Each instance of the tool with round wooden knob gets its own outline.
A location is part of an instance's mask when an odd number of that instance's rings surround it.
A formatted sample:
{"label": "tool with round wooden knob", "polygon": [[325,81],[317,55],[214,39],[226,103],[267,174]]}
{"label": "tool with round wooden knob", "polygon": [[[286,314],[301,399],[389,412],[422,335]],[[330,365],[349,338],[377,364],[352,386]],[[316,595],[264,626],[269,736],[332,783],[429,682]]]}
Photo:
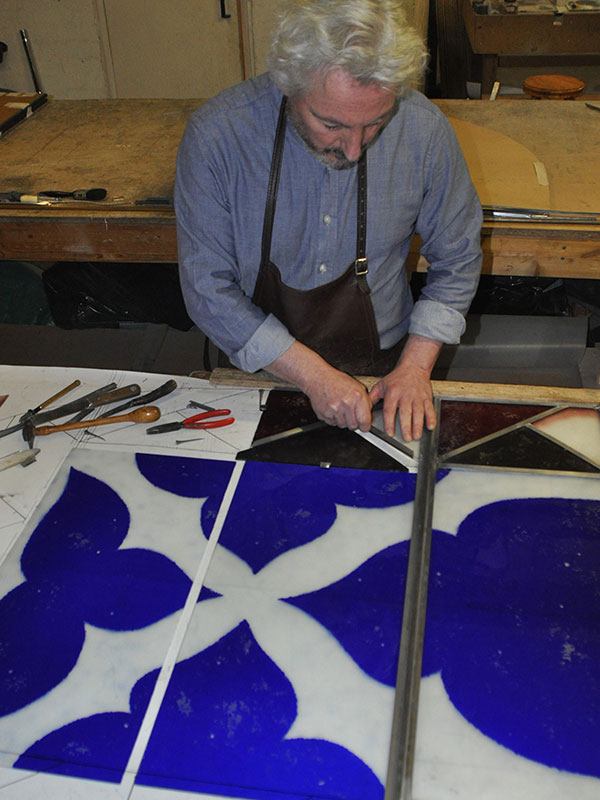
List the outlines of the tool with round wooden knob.
{"label": "tool with round wooden knob", "polygon": [[34,435],[46,435],[57,432],[67,431],[81,429],[103,425],[107,425],[127,422],[140,423],[147,423],[154,422],[160,418],[160,409],[156,406],[151,405],[138,408],[126,414],[92,420],[67,423],[60,425],[47,425],[34,428]]}

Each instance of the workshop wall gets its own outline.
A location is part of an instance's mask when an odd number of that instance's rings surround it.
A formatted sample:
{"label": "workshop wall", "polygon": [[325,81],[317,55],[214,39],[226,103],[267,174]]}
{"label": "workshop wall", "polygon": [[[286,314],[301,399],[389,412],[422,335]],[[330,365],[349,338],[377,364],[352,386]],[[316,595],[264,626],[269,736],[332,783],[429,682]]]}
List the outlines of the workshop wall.
{"label": "workshop wall", "polygon": [[[20,91],[31,91],[33,84],[19,34],[21,27],[27,30],[43,90],[58,99],[208,97],[248,76],[264,72],[271,31],[281,0],[226,0],[224,10],[230,16],[223,19],[220,0],[105,0],[1,0],[0,5],[0,39],[9,45],[0,69],[0,86]],[[405,0],[408,17],[425,38],[427,34],[428,0]]]}
{"label": "workshop wall", "polygon": [[110,96],[104,51],[100,31],[96,0],[3,0],[0,4],[0,39],[9,46],[0,67],[0,86],[13,90],[30,92],[34,88],[19,33],[20,28],[27,29],[42,89],[59,98],[75,99],[101,98]]}

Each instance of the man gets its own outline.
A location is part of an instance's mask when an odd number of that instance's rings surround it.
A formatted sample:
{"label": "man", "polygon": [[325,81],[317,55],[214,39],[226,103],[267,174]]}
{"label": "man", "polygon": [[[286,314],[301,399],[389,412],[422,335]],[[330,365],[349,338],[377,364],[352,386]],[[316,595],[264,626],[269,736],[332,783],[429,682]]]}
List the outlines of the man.
{"label": "man", "polygon": [[[385,429],[392,434],[398,417],[403,437],[409,441],[436,424],[429,377],[443,343],[458,343],[479,276],[481,209],[448,121],[426,98],[409,88],[422,72],[427,54],[395,0],[295,0],[283,14],[274,35],[269,61],[269,73],[221,93],[193,114],[179,150],[175,196],[181,281],[189,315],[238,367],[249,372],[263,368],[303,389],[319,418],[344,428],[369,430],[373,404],[383,399]],[[426,286],[414,307],[404,266],[413,233],[422,237],[422,252],[430,264]],[[369,395],[353,375],[383,375]]]}

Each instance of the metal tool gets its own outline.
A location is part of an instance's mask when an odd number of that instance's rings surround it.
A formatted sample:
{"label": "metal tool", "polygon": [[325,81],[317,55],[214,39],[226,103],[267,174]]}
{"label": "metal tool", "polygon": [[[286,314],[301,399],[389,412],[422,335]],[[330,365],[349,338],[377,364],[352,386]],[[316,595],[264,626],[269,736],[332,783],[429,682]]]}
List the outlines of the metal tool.
{"label": "metal tool", "polygon": [[19,31],[31,75],[35,90],[37,94],[43,94],[30,46],[29,37],[28,33],[26,29],[20,29]]}
{"label": "metal tool", "polygon": [[24,440],[28,445],[29,449],[33,449],[33,444],[35,436],[34,430],[34,426],[31,418],[27,418],[23,424],[22,432],[22,436]]}
{"label": "metal tool", "polygon": [[81,384],[80,380],[76,380],[34,408],[30,409],[21,416],[18,424],[22,427],[24,440],[27,442],[29,449],[33,448],[34,435],[32,431],[33,427],[31,421],[33,417],[43,409]]}
{"label": "metal tool", "polygon": [[570,211],[558,211],[542,209],[537,209],[484,205],[482,207],[484,220],[509,221],[527,221],[548,222],[570,224],[598,224],[600,220],[600,213],[590,213]]}
{"label": "metal tool", "polygon": [[[29,418],[35,426],[75,413],[80,412],[84,409],[88,410],[138,394],[141,390],[138,384],[131,385],[111,391],[105,391],[106,388],[95,390],[72,402],[51,410],[38,413]],[[25,423],[21,421],[15,425],[0,431],[0,438],[21,430]],[[113,382],[109,387],[115,387]]]}
{"label": "metal tool", "polygon": [[317,421],[288,429],[279,433],[264,437],[253,442],[251,448],[245,451],[241,451],[246,453],[263,446],[281,440],[297,436],[303,433],[327,427],[328,423],[321,421]]}
{"label": "metal tool", "polygon": [[103,425],[128,422],[139,423],[143,423],[154,422],[160,418],[160,409],[156,406],[145,406],[123,415],[101,419],[97,419],[85,422],[72,422],[54,426],[50,425],[42,426],[34,428],[34,435],[48,435],[54,433],[81,429]]}
{"label": "metal tool", "polygon": [[126,386],[105,391],[97,390],[67,406],[63,406],[62,409],[56,409],[56,413],[50,412],[43,412],[42,414],[36,415],[33,421],[35,425],[53,420],[62,416],[66,416],[76,411],[77,415],[70,422],[77,422],[91,411],[100,406],[114,403],[124,399],[137,396],[141,391],[139,384],[131,384]]}
{"label": "metal tool", "polygon": [[216,428],[232,425],[235,421],[234,417],[228,416],[231,413],[229,409],[212,409],[177,422],[168,423],[147,429],[146,434],[157,434],[175,431],[183,429],[200,430]]}
{"label": "metal tool", "polygon": [[[89,402],[85,403],[74,417],[68,421],[73,422],[79,421],[83,419],[96,408],[100,406],[114,403],[126,398],[135,397],[139,395],[141,391],[139,384],[130,384],[124,387],[117,389],[114,383],[107,389],[98,390],[87,397]],[[38,419],[38,421],[48,421],[42,420]]]}
{"label": "metal tool", "polygon": [[187,405],[188,408],[195,408],[202,409],[208,411],[215,410],[214,406],[210,406],[199,402],[197,401],[189,401]]}
{"label": "metal tool", "polygon": [[76,380],[34,408],[30,409],[21,416],[19,421],[23,422],[28,418],[37,414],[42,410],[74,389],[81,385],[81,380]]}
{"label": "metal tool", "polygon": [[107,189],[97,187],[89,189],[79,189],[71,191],[51,190],[38,191],[37,196],[41,198],[64,199],[70,199],[96,202],[104,200],[107,195]]}
{"label": "metal tool", "polygon": [[104,418],[120,412],[132,407],[148,403],[152,403],[157,400],[169,394],[177,388],[177,384],[175,380],[171,379],[166,382],[152,391],[135,398],[113,409],[106,411],[97,418]]}
{"label": "metal tool", "polygon": [[14,452],[6,456],[0,458],[0,471],[5,470],[17,465],[20,465],[24,467],[34,462],[40,450],[36,448],[32,449],[27,449]]}
{"label": "metal tool", "polygon": [[389,435],[384,431],[372,425],[368,432],[375,436],[401,452],[410,458],[414,458],[414,451],[410,448],[400,442],[394,437]]}

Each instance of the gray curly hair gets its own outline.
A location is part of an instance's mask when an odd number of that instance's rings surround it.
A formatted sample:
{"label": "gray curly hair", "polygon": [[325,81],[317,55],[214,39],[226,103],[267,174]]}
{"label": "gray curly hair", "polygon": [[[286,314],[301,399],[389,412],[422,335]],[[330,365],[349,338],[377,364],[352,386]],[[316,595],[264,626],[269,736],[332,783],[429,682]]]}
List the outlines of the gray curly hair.
{"label": "gray curly hair", "polygon": [[427,59],[427,51],[418,34],[407,22],[401,3],[396,0],[291,0],[284,8],[273,36],[267,63],[272,78],[283,93],[293,97],[309,90],[316,74],[325,74],[332,69],[341,68],[361,83],[378,83],[399,97],[422,75]]}

